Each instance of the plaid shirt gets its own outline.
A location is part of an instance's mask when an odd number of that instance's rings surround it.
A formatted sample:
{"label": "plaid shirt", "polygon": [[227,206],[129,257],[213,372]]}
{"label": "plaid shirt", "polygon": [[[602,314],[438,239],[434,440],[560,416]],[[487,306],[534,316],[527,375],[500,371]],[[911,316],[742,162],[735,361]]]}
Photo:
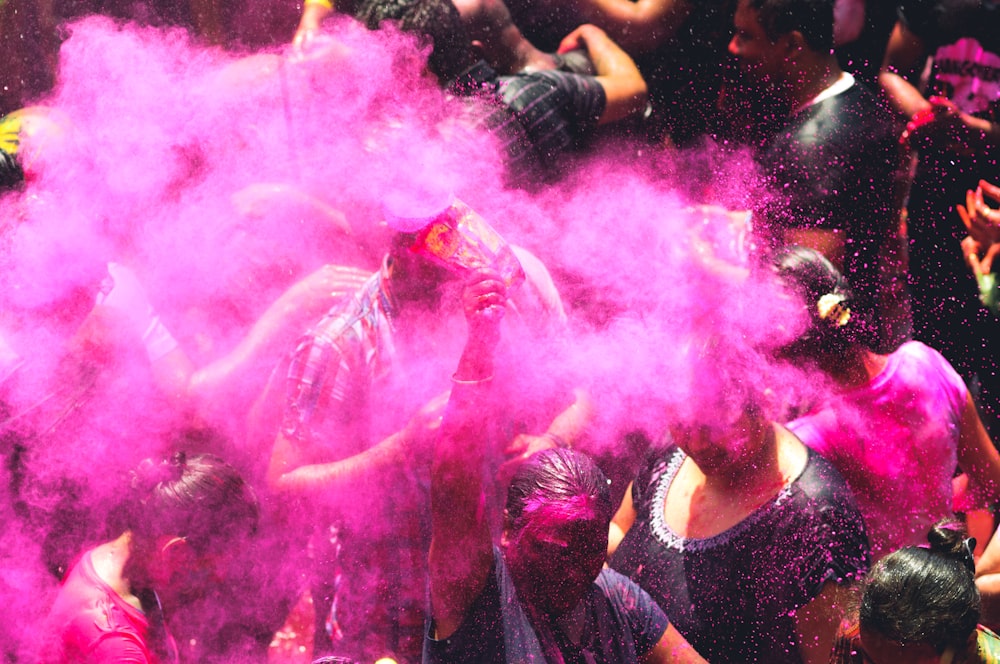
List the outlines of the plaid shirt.
{"label": "plaid shirt", "polygon": [[334,445],[337,456],[341,458],[361,452],[368,447],[369,398],[373,381],[389,372],[394,352],[393,340],[395,303],[386,287],[387,270],[385,264],[358,292],[332,308],[299,342],[290,360],[286,381],[285,406],[281,429],[284,437],[308,447],[315,441],[326,449]]}

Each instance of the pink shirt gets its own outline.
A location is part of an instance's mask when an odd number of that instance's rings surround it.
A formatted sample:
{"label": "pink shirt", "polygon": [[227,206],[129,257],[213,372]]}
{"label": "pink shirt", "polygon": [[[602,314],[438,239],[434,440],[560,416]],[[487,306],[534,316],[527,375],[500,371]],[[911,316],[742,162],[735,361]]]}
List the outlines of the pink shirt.
{"label": "pink shirt", "polygon": [[46,624],[50,633],[39,660],[39,664],[48,664],[85,662],[89,664],[112,663],[159,664],[160,660],[150,648],[148,642],[149,624],[144,613],[128,603],[98,576],[93,566],[92,551],[86,552],[66,576],[51,610]]}
{"label": "pink shirt", "polygon": [[888,357],[886,367],[869,384],[839,394],[816,410],[788,424],[788,428],[807,445],[828,459],[841,473],[853,491],[866,522],[875,559],[897,548],[924,543],[930,526],[941,518],[951,514],[952,478],[957,465],[957,449],[961,419],[968,395],[964,383],[948,362],[936,351],[918,342],[908,342]]}

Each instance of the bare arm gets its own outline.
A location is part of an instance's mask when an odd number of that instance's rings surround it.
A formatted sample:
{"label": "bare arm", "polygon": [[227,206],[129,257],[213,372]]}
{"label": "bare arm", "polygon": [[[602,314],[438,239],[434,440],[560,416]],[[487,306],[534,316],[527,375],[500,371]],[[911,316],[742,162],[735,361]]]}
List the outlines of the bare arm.
{"label": "bare arm", "polygon": [[643,660],[647,664],[701,664],[706,662],[683,637],[671,623],[659,641],[654,648]]}
{"label": "bare arm", "polygon": [[579,12],[582,20],[600,26],[631,54],[639,54],[652,51],[675,34],[692,9],[691,3],[686,0],[593,0],[579,0]]}
{"label": "bare arm", "polygon": [[890,37],[879,79],[880,86],[893,109],[909,118],[930,105],[915,87],[926,56],[926,48],[922,40],[903,24],[898,21]]}
{"label": "bare arm", "polygon": [[599,120],[599,124],[610,123],[624,118],[645,108],[647,97],[647,85],[631,57],[599,28],[588,24],[579,27],[564,38],[559,48],[559,52],[565,52],[582,47],[586,49],[597,73],[597,79],[604,89],[606,97],[606,107]]}
{"label": "bare arm", "polygon": [[795,617],[796,629],[799,639],[799,650],[804,664],[825,664],[829,662],[837,631],[847,611],[847,605],[850,595],[850,587],[828,581],[818,596],[808,604],[797,611]]}
{"label": "bare arm", "polygon": [[177,379],[184,379],[183,385],[160,384],[177,389],[189,390],[192,396],[205,399],[229,383],[240,379],[246,369],[253,367],[260,358],[277,355],[281,349],[287,349],[308,325],[319,319],[334,303],[359,289],[372,273],[355,267],[326,265],[292,285],[258,319],[244,338],[226,355],[187,376],[179,375]]}
{"label": "bare arm", "polygon": [[318,497],[333,492],[345,491],[371,480],[372,475],[389,469],[420,462],[430,458],[432,442],[437,433],[443,408],[448,394],[446,393],[430,401],[403,429],[388,436],[375,445],[361,453],[334,462],[305,464],[296,444],[280,432],[276,438],[267,473],[268,485],[274,490]]}
{"label": "bare arm", "polygon": [[333,13],[334,9],[333,3],[328,0],[306,0],[300,22],[293,39],[293,48],[300,53],[307,48],[314,37],[319,33],[322,22]]}
{"label": "bare arm", "polygon": [[958,458],[960,469],[968,473],[979,489],[994,501],[1000,498],[1000,456],[984,427],[975,408],[971,395],[967,395],[960,425],[960,433],[958,447]]}
{"label": "bare arm", "polygon": [[450,637],[463,622],[468,610],[485,586],[493,563],[492,542],[488,528],[482,482],[483,448],[482,432],[487,415],[486,390],[493,373],[493,352],[499,337],[499,325],[503,312],[505,296],[503,283],[491,273],[481,273],[467,286],[463,299],[469,328],[467,342],[454,377],[455,382],[434,451],[431,474],[431,513],[432,537],[429,555],[430,596],[437,639]]}
{"label": "bare arm", "polygon": [[617,549],[624,536],[632,526],[636,518],[636,514],[632,500],[632,491],[633,485],[631,482],[627,488],[621,504],[618,510],[614,516],[610,525],[607,557],[610,559]]}

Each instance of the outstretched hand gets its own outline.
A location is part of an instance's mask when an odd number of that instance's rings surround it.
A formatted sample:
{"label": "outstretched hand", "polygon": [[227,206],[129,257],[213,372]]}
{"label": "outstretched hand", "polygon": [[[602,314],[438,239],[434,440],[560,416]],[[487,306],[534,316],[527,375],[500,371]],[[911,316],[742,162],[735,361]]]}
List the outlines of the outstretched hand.
{"label": "outstretched hand", "polygon": [[981,180],[977,189],[967,191],[965,205],[957,205],[956,209],[969,234],[963,244],[964,255],[977,276],[992,273],[992,263],[994,257],[1000,249],[1000,209],[991,208],[986,202],[987,197],[1000,204],[1000,187]]}

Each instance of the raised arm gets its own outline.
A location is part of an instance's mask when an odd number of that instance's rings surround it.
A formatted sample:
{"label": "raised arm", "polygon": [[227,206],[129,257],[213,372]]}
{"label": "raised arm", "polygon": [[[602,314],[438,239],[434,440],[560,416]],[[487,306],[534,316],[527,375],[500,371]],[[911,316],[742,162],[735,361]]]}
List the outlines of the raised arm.
{"label": "raised arm", "polygon": [[1000,495],[1000,456],[984,427],[975,408],[971,395],[967,395],[960,425],[960,435],[958,447],[958,460],[960,468],[970,476],[979,490],[990,499],[990,503],[995,502]]}
{"label": "raised arm", "polygon": [[431,511],[432,537],[429,555],[430,594],[436,639],[448,638],[460,627],[468,610],[485,586],[493,563],[492,543],[486,518],[483,486],[484,432],[488,418],[488,387],[494,372],[493,354],[499,335],[505,300],[505,289],[502,281],[492,273],[479,273],[466,287],[463,300],[468,326],[467,342],[453,378],[454,383],[433,455],[431,479]]}
{"label": "raised arm", "polygon": [[922,40],[902,23],[898,21],[890,37],[879,78],[879,84],[890,104],[896,111],[908,118],[920,111],[929,108],[929,103],[915,87],[926,56],[926,48]]}
{"label": "raised arm", "polygon": [[604,89],[606,97],[606,107],[599,120],[599,124],[610,123],[624,118],[645,108],[647,100],[647,85],[632,58],[602,30],[596,26],[587,24],[579,27],[564,38],[559,47],[559,52],[563,53],[585,47],[596,71],[598,80]]}
{"label": "raised arm", "polygon": [[293,38],[293,49],[300,53],[307,49],[312,41],[320,31],[320,27],[324,19],[333,13],[335,5],[329,0],[305,0],[303,11],[299,25]]}

